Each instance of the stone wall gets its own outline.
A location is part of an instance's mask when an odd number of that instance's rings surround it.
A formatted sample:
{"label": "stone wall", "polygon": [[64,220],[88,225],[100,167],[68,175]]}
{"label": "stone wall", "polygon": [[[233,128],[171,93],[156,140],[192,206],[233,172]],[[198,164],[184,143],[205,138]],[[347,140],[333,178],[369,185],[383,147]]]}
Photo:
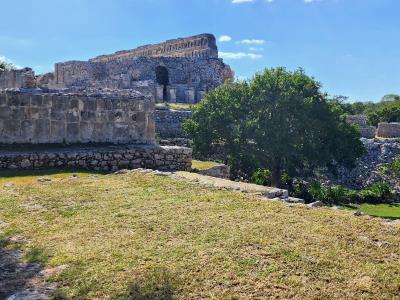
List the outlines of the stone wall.
{"label": "stone wall", "polygon": [[183,111],[163,109],[157,109],[155,112],[155,116],[156,132],[157,136],[162,139],[167,139],[186,138],[186,135],[182,127],[182,123],[187,119],[191,117],[192,113],[191,111]]}
{"label": "stone wall", "polygon": [[31,88],[36,86],[35,78],[35,74],[32,69],[28,68],[24,68],[24,69],[15,70],[11,70],[5,71],[0,73],[0,89],[13,88]]}
{"label": "stone wall", "polygon": [[92,62],[106,62],[114,60],[122,60],[131,59],[137,57],[211,57],[218,58],[218,52],[214,35],[210,34],[202,34],[200,35],[170,40],[159,44],[142,46],[136,49],[120,51],[110,55],[102,55],[90,60]]}
{"label": "stone wall", "polygon": [[[222,60],[217,58],[176,58],[162,57],[158,58],[146,57],[140,57],[129,60],[116,60],[104,62],[95,62],[73,61],[62,63],[57,63],[55,67],[54,80],[48,80],[44,86],[49,88],[78,87],[104,88],[117,89],[140,89],[147,87],[148,92],[155,96],[158,101],[180,102],[193,103],[200,101],[205,93],[224,83],[226,79],[233,78],[233,73],[229,66],[224,64]],[[157,76],[157,68],[161,68],[165,69],[166,76],[164,84]]]}
{"label": "stone wall", "polygon": [[114,98],[110,95],[81,93],[62,94],[58,93],[26,93],[19,91],[0,91],[0,144],[23,143],[35,144],[46,143],[130,143],[151,144],[155,143],[154,100],[139,95],[134,97],[129,94],[124,97],[120,95]]}
{"label": "stone wall", "polygon": [[129,169],[144,168],[171,171],[182,170],[186,171],[191,169],[192,154],[192,150],[188,148],[178,147],[163,147],[155,145],[117,145],[119,146],[66,148],[19,152],[15,151],[9,152],[0,149],[0,169],[42,169],[58,167],[61,168],[82,169],[108,172],[123,169]]}
{"label": "stone wall", "polygon": [[365,138],[370,139],[374,138],[376,135],[376,127],[367,125],[368,119],[368,117],[363,115],[348,115],[346,119],[347,123],[355,125],[357,125],[359,129],[361,136],[361,137]]}
{"label": "stone wall", "polygon": [[400,137],[400,123],[379,123],[377,131],[377,135],[378,137],[387,138],[396,138]]}

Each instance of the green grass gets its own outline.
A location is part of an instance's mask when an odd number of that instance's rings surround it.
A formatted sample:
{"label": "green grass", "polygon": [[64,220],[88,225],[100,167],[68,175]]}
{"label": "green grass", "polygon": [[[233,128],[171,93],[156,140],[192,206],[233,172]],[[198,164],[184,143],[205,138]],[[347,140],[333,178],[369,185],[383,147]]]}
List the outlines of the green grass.
{"label": "green grass", "polygon": [[210,161],[205,161],[193,160],[192,163],[192,168],[194,169],[203,170],[208,169],[212,167],[221,165],[221,163],[214,162]]}
{"label": "green grass", "polygon": [[400,219],[400,203],[396,203],[392,204],[369,204],[353,205],[349,207],[352,210],[356,210],[370,216],[383,218],[397,220],[395,219]]}
{"label": "green grass", "polygon": [[[58,298],[91,299],[268,299],[397,299],[400,286],[400,228],[395,225],[383,225],[378,219],[351,216],[348,212],[322,208],[292,207],[276,202],[266,201],[254,196],[233,191],[218,190],[158,176],[135,173],[122,175],[78,174],[78,178],[72,178],[70,172],[45,174],[53,180],[47,183],[40,183],[36,180],[41,174],[2,178],[1,182],[12,182],[13,186],[0,185],[0,220],[10,223],[12,227],[2,227],[5,236],[19,234],[29,241],[24,246],[27,260],[53,266],[68,264],[69,268],[52,278],[60,287],[56,294]],[[385,241],[384,246],[376,241]]]}
{"label": "green grass", "polygon": [[179,110],[192,110],[193,108],[196,104],[178,103],[157,103],[156,106],[156,108],[162,108],[166,107],[170,109]]}

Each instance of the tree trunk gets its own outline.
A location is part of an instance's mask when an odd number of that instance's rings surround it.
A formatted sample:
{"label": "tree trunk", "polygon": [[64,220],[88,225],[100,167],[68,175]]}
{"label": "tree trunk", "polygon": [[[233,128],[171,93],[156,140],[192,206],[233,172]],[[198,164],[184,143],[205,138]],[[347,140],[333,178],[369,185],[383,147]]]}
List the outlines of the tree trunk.
{"label": "tree trunk", "polygon": [[271,173],[271,183],[273,187],[277,187],[280,188],[281,186],[281,165],[280,161],[277,161],[273,163]]}

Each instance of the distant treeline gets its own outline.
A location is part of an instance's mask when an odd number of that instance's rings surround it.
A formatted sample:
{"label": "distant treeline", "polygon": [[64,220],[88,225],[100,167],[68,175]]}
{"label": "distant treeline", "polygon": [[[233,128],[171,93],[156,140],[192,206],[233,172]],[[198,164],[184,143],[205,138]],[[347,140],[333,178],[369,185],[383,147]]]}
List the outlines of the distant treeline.
{"label": "distant treeline", "polygon": [[364,115],[368,116],[368,120],[370,124],[376,126],[380,122],[400,122],[400,96],[395,94],[388,94],[382,98],[380,102],[361,102],[347,103],[348,98],[343,96],[337,96],[333,97],[332,101],[337,103],[346,114],[357,115]]}

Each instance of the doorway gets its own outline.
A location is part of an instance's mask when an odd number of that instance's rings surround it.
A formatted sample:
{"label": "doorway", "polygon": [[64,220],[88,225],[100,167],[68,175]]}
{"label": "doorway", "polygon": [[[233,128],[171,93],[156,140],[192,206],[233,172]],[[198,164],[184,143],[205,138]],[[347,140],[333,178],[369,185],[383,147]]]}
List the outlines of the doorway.
{"label": "doorway", "polygon": [[162,66],[158,66],[156,69],[156,81],[158,84],[163,86],[163,101],[167,101],[168,95],[167,90],[167,86],[169,83],[169,76],[167,68]]}

